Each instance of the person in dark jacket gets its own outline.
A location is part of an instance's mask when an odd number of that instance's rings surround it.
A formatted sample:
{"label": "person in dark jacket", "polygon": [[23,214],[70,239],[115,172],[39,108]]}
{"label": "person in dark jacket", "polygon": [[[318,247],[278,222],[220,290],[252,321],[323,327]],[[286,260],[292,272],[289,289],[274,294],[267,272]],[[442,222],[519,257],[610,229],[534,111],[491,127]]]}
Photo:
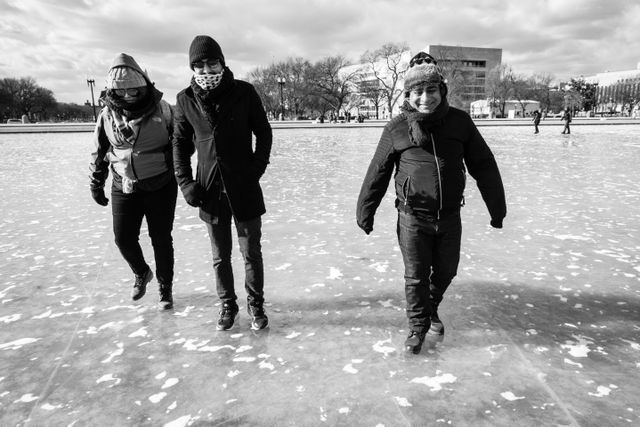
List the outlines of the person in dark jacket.
{"label": "person in dark jacket", "polygon": [[[239,311],[231,263],[232,238],[231,233],[231,220],[235,223],[240,248],[245,264],[245,287],[252,328],[257,330],[266,328],[269,322],[264,309],[264,273],[261,243],[261,217],[266,211],[262,192],[259,182],[269,162],[272,140],[272,131],[258,94],[251,84],[234,78],[232,71],[227,66],[220,46],[212,37],[198,34],[189,47],[189,64],[194,73],[189,86],[178,94],[175,114],[173,146],[175,174],[185,199],[189,205],[199,208],[199,216],[206,223],[211,243],[217,294],[222,302],[217,325],[217,330],[228,330],[233,326]],[[191,156],[197,151],[197,166],[195,180],[191,169]],[[252,144],[254,134],[256,138],[254,150]]]}
{"label": "person in dark jacket", "polygon": [[438,309],[447,288],[456,274],[460,257],[461,225],[460,211],[466,179],[465,167],[476,181],[490,214],[492,227],[501,228],[506,214],[505,195],[501,178],[494,156],[470,118],[465,112],[449,106],[447,100],[447,86],[434,58],[428,54],[421,52],[412,58],[404,82],[405,98],[401,113],[390,121],[384,128],[378,145],[363,182],[357,204],[357,223],[368,235],[373,229],[374,215],[386,192],[390,178],[394,176],[398,214],[397,233],[404,264],[406,311],[410,331],[405,343],[406,349],[414,353],[420,352],[426,333],[444,335],[444,327],[438,315]]}
{"label": "person in dark jacket", "polygon": [[537,110],[536,110],[533,112],[533,116],[532,120],[534,124],[534,128],[535,128],[534,134],[538,134],[539,132],[539,127],[538,129],[541,119],[541,113]]}
{"label": "person in dark jacket", "polygon": [[177,194],[177,186],[173,171],[171,138],[172,134],[172,110],[168,103],[162,99],[162,93],[156,89],[146,74],[131,56],[124,53],[117,55],[108,74],[106,90],[101,93],[101,99],[105,105],[99,115],[93,136],[94,146],[90,164],[91,192],[93,198],[101,207],[109,204],[103,190],[110,166],[113,173],[111,192],[113,223],[116,244],[135,275],[132,298],[135,302],[145,295],[147,284],[153,279],[153,274],[144,257],[139,241],[142,219],[146,218],[155,258],[156,272],[160,293],[159,308],[170,310],[173,306],[172,288],[174,271],[174,252],[172,234]]}
{"label": "person in dark jacket", "polygon": [[562,133],[563,134],[570,134],[570,124],[572,120],[572,118],[571,113],[569,109],[566,109],[563,114],[560,120],[564,122],[564,127]]}

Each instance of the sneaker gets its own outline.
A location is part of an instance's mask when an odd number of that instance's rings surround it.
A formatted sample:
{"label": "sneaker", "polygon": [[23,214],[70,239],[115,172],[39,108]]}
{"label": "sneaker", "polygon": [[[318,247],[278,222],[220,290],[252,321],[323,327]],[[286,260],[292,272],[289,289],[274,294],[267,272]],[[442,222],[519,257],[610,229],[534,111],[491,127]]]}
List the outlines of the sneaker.
{"label": "sneaker", "polygon": [[262,304],[254,305],[248,304],[247,308],[248,312],[252,319],[251,322],[251,329],[256,330],[260,330],[265,329],[268,325],[268,319],[265,313],[264,308]]}
{"label": "sneaker", "polygon": [[439,318],[437,312],[435,312],[435,313],[431,315],[431,324],[429,329],[428,332],[429,335],[437,335],[441,336],[444,335],[444,326],[442,322]]}
{"label": "sneaker", "polygon": [[232,328],[237,317],[239,313],[238,305],[233,304],[223,303],[221,308],[219,312],[219,318],[216,327],[217,330],[228,330]]}
{"label": "sneaker", "polygon": [[414,354],[419,354],[421,350],[423,342],[424,342],[425,332],[411,331],[405,342],[405,349],[410,352]]}
{"label": "sneaker", "polygon": [[159,290],[160,295],[160,299],[157,307],[161,310],[169,310],[173,308],[172,287],[172,283],[164,284],[166,283],[160,283]]}
{"label": "sneaker", "polygon": [[145,295],[146,291],[146,287],[148,283],[152,280],[153,276],[151,269],[148,269],[146,273],[140,276],[136,275],[135,277],[135,281],[132,292],[131,296],[133,301],[136,301],[140,299]]}

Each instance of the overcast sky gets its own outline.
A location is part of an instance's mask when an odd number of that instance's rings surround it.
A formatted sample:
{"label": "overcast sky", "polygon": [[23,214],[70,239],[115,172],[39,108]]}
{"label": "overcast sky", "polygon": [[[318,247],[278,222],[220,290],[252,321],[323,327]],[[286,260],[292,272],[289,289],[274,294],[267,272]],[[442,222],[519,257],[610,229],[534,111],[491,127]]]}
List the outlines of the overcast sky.
{"label": "overcast sky", "polygon": [[170,103],[175,103],[176,93],[188,84],[191,72],[188,66],[188,47],[194,35],[208,34],[220,43],[229,66],[239,79],[255,68],[296,56],[315,61],[323,57],[340,54],[355,62],[366,50],[376,49],[386,42],[407,43],[413,53],[433,44],[503,48],[503,63],[510,64],[517,73],[528,75],[546,71],[561,80],[600,72],[635,69],[640,61],[640,2],[623,0],[537,0],[514,1],[482,0],[362,0],[219,0],[0,0],[0,78],[32,76],[38,84],[52,90],[57,101],[81,103],[90,98],[87,77],[95,78],[97,90],[104,87],[104,78],[115,55],[121,52],[131,54],[148,73]]}

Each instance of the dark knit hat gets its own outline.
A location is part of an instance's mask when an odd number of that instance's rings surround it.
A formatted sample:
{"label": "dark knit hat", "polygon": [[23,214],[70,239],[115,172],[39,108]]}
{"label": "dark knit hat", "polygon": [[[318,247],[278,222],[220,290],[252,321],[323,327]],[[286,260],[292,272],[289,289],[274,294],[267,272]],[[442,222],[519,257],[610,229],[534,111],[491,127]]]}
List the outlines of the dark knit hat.
{"label": "dark knit hat", "polygon": [[204,59],[219,59],[224,66],[225,60],[221,48],[217,42],[211,37],[204,35],[198,35],[193,40],[189,49],[189,64],[191,69],[194,62]]}
{"label": "dark knit hat", "polygon": [[410,60],[410,67],[407,71],[404,78],[404,91],[408,92],[414,88],[426,84],[430,84],[439,85],[444,96],[446,94],[447,90],[444,78],[439,67],[438,68],[437,62],[432,56],[423,52],[419,52]]}

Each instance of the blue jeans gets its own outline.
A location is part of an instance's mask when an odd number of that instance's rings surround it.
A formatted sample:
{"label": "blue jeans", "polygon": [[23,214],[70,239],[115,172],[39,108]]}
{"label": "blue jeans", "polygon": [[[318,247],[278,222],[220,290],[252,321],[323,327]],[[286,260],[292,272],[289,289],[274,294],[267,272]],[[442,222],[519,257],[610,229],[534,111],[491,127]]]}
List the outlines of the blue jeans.
{"label": "blue jeans", "polygon": [[112,204],[113,226],[116,244],[135,275],[144,275],[149,267],[145,260],[139,241],[142,220],[146,217],[147,225],[153,248],[156,267],[156,276],[159,283],[172,284],[174,273],[174,252],[172,234],[175,213],[177,193],[177,184],[173,177],[168,184],[155,191],[137,191],[133,193],[126,194],[112,185]]}
{"label": "blue jeans", "polygon": [[406,311],[410,329],[421,333],[430,327],[430,314],[435,311],[442,300],[444,293],[457,272],[460,255],[461,231],[461,220],[459,212],[454,212],[440,219],[424,214],[415,214],[399,211],[397,230],[399,244],[403,259],[405,270],[404,276],[405,280]]}
{"label": "blue jeans", "polygon": [[[222,198],[216,224],[206,223],[211,243],[214,273],[216,280],[216,288],[218,296],[223,303],[236,304],[237,297],[235,292],[232,266],[231,261],[232,246],[231,223],[232,215],[226,195]],[[261,305],[264,301],[263,291],[264,283],[264,273],[261,243],[261,217],[245,221],[234,220],[237,232],[240,251],[243,257],[245,266],[245,287],[248,303],[252,305]]]}

